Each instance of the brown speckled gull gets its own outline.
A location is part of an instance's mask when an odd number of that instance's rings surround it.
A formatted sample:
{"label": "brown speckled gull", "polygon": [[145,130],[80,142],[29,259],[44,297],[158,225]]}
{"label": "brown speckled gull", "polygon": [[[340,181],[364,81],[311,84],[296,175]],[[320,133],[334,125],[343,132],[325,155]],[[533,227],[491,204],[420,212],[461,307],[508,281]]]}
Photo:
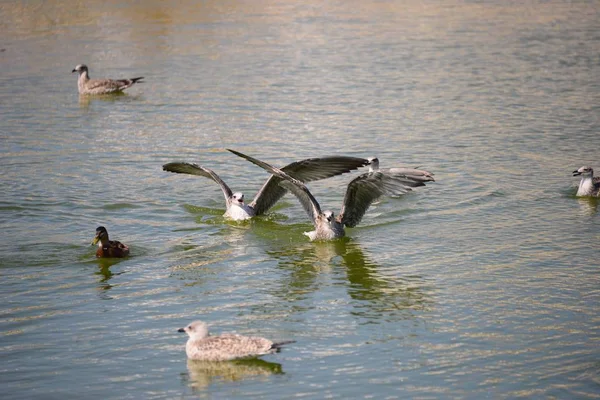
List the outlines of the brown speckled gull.
{"label": "brown speckled gull", "polygon": [[88,68],[85,64],[78,64],[72,71],[72,73],[79,72],[78,83],[78,90],[80,95],[98,95],[119,93],[128,88],[143,78],[141,77],[126,79],[112,80],[114,79],[90,79]]}
{"label": "brown speckled gull", "polygon": [[186,346],[186,352],[187,356],[190,360],[213,361],[226,361],[243,358],[254,357],[270,354],[280,351],[282,345],[295,342],[293,341],[274,342],[265,338],[257,337],[244,336],[236,334],[226,333],[215,336],[209,336],[208,327],[206,323],[202,321],[195,321],[184,328],[180,328],[177,332],[186,332],[189,336]]}

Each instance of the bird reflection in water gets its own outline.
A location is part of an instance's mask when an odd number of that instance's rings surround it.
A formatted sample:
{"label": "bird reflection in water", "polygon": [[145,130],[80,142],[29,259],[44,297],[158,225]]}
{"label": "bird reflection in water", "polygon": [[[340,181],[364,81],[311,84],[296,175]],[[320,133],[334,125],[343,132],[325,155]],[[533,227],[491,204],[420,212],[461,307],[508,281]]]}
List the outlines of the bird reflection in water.
{"label": "bird reflection in water", "polygon": [[302,246],[267,252],[279,261],[280,268],[292,270],[288,281],[284,282],[276,289],[276,295],[288,301],[302,300],[308,293],[317,291],[323,280],[318,278],[320,273],[330,272],[334,275],[340,271],[339,267],[344,267],[347,283],[347,292],[351,299],[356,300],[354,314],[376,319],[391,313],[403,315],[410,319],[413,311],[426,309],[430,301],[427,292],[427,284],[423,278],[415,274],[400,276],[401,267],[378,265],[370,260],[358,243],[346,238],[329,242],[314,242]]}
{"label": "bird reflection in water", "polygon": [[187,374],[182,372],[182,379],[185,384],[196,390],[201,390],[206,388],[215,383],[235,382],[246,379],[260,379],[266,381],[269,376],[276,374],[283,374],[282,368],[281,364],[269,362],[256,358],[239,360],[216,362],[187,360]]}
{"label": "bird reflection in water", "polygon": [[578,204],[579,202],[581,212],[587,215],[591,216],[597,214],[598,205],[600,198],[594,197],[577,197]]}
{"label": "bird reflection in water", "polygon": [[106,296],[105,292],[112,288],[112,285],[108,283],[111,278],[116,275],[119,275],[123,272],[115,273],[111,272],[111,267],[118,263],[122,261],[121,259],[111,258],[99,258],[95,261],[99,268],[93,273],[99,276],[98,284],[98,288],[101,293],[101,298],[105,299],[109,299],[111,298]]}
{"label": "bird reflection in water", "polygon": [[94,102],[99,103],[114,103],[118,101],[135,101],[141,99],[141,96],[137,95],[133,96],[122,92],[118,93],[103,95],[91,96],[79,95],[79,105],[81,110],[88,111]]}

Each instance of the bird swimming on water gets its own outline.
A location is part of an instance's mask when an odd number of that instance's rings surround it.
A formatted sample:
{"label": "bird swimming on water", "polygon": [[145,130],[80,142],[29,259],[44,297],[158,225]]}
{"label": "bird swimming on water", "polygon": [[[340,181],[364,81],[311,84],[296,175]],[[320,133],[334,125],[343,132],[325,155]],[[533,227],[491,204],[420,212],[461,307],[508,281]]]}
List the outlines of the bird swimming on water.
{"label": "bird swimming on water", "polygon": [[178,332],[184,332],[188,334],[189,338],[186,344],[186,352],[187,356],[190,360],[211,361],[226,361],[243,358],[255,357],[279,352],[282,345],[296,342],[290,341],[274,342],[265,338],[245,336],[229,333],[225,333],[215,336],[209,336],[208,327],[206,323],[202,321],[196,321],[183,328],[178,329]]}
{"label": "bird swimming on water", "polygon": [[303,233],[308,236],[311,241],[320,240],[329,240],[344,237],[345,233],[344,227],[356,227],[369,207],[375,200],[384,195],[395,196],[409,192],[411,187],[426,186],[422,180],[412,178],[408,175],[396,174],[389,175],[379,171],[367,172],[355,178],[348,184],[342,208],[337,217],[329,210],[321,211],[321,207],[304,183],[290,176],[283,171],[259,160],[236,151],[227,149],[231,152],[243,158],[266,170],[275,176],[281,178],[280,184],[290,191],[297,197],[313,223],[315,230]]}
{"label": "bird swimming on water", "polygon": [[[233,192],[225,182],[212,170],[196,164],[176,162],[163,165],[164,171],[202,176],[210,179],[219,184],[224,195],[226,204],[226,211],[224,216],[237,221],[246,220],[265,213],[280,199],[284,196],[287,190],[278,184],[282,178],[275,176],[269,177],[256,195],[252,202],[248,204],[244,203],[244,194],[240,192]],[[368,160],[362,158],[341,156],[329,156],[331,157],[312,158],[294,162],[280,169],[297,180],[304,182],[319,180],[331,177],[352,171],[368,164]]]}
{"label": "bird swimming on water", "polygon": [[96,257],[101,258],[120,258],[125,257],[129,255],[129,247],[126,245],[118,241],[113,241],[109,240],[109,236],[107,231],[105,227],[101,226],[96,229],[96,234],[91,244],[94,245],[98,244],[98,248],[96,252]]}
{"label": "bird swimming on water", "polygon": [[573,176],[582,176],[578,189],[576,196],[581,197],[587,196],[596,197],[600,197],[600,177],[593,177],[593,168],[589,166],[583,166],[577,170],[573,171]]}
{"label": "bird swimming on water", "polygon": [[72,71],[72,73],[79,72],[78,83],[78,90],[80,95],[98,95],[119,93],[130,87],[145,77],[140,77],[128,79],[121,79],[117,80],[109,79],[90,79],[88,67],[84,64],[78,64]]}
{"label": "bird swimming on water", "polygon": [[381,172],[387,175],[404,175],[412,180],[424,182],[434,182],[435,180],[433,177],[434,174],[428,171],[417,169],[401,167],[393,168],[385,168],[383,169],[379,168],[379,159],[376,157],[368,158],[369,164],[369,172]]}

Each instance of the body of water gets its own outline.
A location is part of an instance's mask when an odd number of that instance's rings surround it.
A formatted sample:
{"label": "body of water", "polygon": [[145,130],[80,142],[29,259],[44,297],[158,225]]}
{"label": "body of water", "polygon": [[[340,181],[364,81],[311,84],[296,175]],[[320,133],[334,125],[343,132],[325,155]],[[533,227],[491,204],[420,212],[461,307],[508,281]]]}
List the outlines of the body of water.
{"label": "body of water", "polygon": [[[600,398],[600,277],[597,247],[600,237],[598,201],[575,198],[577,179],[570,173],[585,164],[600,169],[600,3],[594,1],[468,2],[395,1],[307,2],[270,1],[178,2],[5,2],[1,4],[0,132],[2,172],[0,199],[0,385],[3,399],[130,398],[375,398]],[[208,179],[162,172],[161,165],[173,161],[190,161],[213,169],[236,191],[244,191],[248,202],[269,175],[224,149],[232,148],[280,166],[299,159],[335,154],[380,158],[382,167],[415,166],[434,172],[437,181],[399,198],[383,199],[371,207],[358,227],[347,231],[348,240],[313,244],[301,233],[312,228],[296,199],[289,194],[267,215],[243,224],[225,221],[222,191]],[[184,347],[187,337],[176,330],[197,318],[207,321],[215,332],[229,331],[295,342],[280,353],[257,360],[217,364],[187,362]],[[73,67],[85,62],[94,78],[146,77],[120,97],[79,98]],[[99,224],[107,227],[112,238],[130,245],[132,256],[121,260],[98,260],[90,243]],[[347,184],[357,172],[308,185],[324,207],[339,211]]]}

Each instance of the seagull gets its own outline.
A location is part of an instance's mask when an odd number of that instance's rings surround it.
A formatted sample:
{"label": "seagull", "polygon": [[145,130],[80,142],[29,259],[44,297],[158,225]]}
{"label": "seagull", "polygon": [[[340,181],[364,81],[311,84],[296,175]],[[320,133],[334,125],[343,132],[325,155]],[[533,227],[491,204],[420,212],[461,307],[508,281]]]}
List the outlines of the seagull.
{"label": "seagull", "polygon": [[600,197],[600,177],[593,177],[593,168],[588,166],[583,166],[577,170],[573,171],[573,176],[582,176],[576,196],[580,197],[587,196],[596,197]]}
{"label": "seagull", "polygon": [[390,175],[377,171],[365,173],[355,178],[348,184],[342,208],[337,218],[332,211],[327,210],[323,212],[319,204],[304,183],[290,176],[283,171],[266,163],[236,151],[227,149],[231,152],[261,167],[281,179],[280,184],[293,193],[299,200],[315,227],[314,231],[304,233],[312,241],[337,239],[345,236],[344,227],[356,227],[369,207],[375,200],[384,195],[394,196],[408,192],[412,187],[425,186],[425,183],[405,175]]}
{"label": "seagull", "polygon": [[129,255],[129,247],[126,245],[118,241],[109,240],[107,229],[103,226],[99,226],[96,230],[95,236],[91,244],[94,245],[98,244],[98,248],[96,252],[96,257],[101,258],[121,258],[125,257]]}
{"label": "seagull", "polygon": [[72,71],[72,73],[79,72],[78,83],[78,90],[80,95],[98,95],[119,93],[130,87],[145,77],[140,77],[129,79],[111,80],[113,79],[89,79],[88,68],[85,64],[78,64]]}
{"label": "seagull", "polygon": [[[225,182],[212,170],[196,164],[175,162],[163,165],[164,171],[202,176],[211,179],[221,186],[226,202],[226,208],[225,217],[237,221],[246,220],[258,215],[266,213],[280,198],[284,196],[287,190],[279,185],[281,178],[272,176],[266,181],[251,203],[244,204],[244,194],[240,192],[233,192]],[[303,182],[313,181],[331,177],[352,171],[368,164],[368,160],[362,158],[342,156],[331,156],[333,157],[312,158],[294,162],[280,169],[286,173]]]}
{"label": "seagull", "polygon": [[379,169],[379,159],[376,157],[372,157],[368,159],[369,163],[369,172],[381,172],[387,175],[404,175],[415,181],[428,182],[434,182],[433,173],[423,170],[402,167],[398,168],[393,168]]}
{"label": "seagull", "polygon": [[216,336],[209,336],[208,327],[206,323],[202,321],[195,321],[185,327],[178,329],[178,332],[184,332],[188,334],[189,338],[186,344],[186,352],[188,359],[192,360],[207,361],[227,361],[236,359],[260,356],[279,352],[283,345],[296,342],[290,341],[274,342],[265,338],[259,337],[244,336],[230,333],[226,333]]}

